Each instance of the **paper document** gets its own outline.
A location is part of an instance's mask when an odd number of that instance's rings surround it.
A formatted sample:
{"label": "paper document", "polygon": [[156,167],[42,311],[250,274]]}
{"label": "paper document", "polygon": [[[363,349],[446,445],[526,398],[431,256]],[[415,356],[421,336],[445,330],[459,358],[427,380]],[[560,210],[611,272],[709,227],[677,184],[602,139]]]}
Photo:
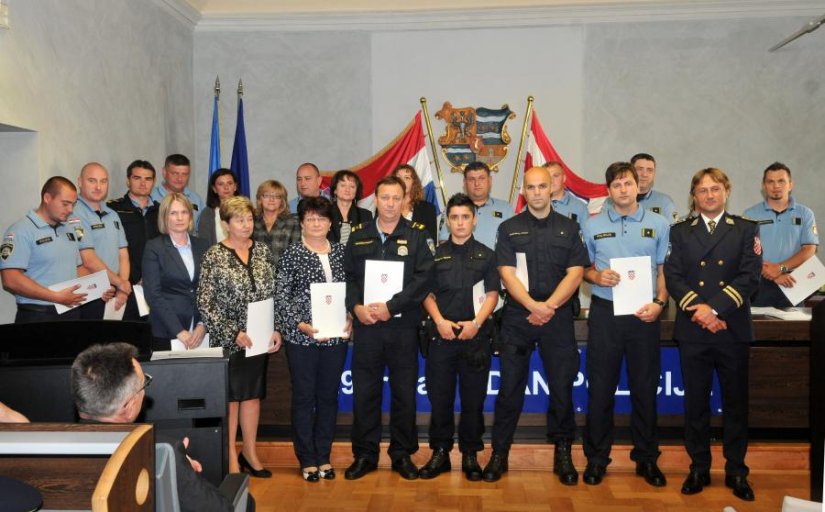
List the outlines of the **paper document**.
{"label": "paper document", "polygon": [[788,321],[811,321],[811,308],[790,308],[780,309],[773,307],[751,307],[751,313],[755,316],[766,316]]}
{"label": "paper document", "polygon": [[211,348],[199,348],[188,350],[174,351],[156,351],[152,353],[151,360],[177,359],[206,357],[217,358],[224,356],[224,349],[221,347],[213,347]]}
{"label": "paper document", "polygon": [[[105,269],[96,273],[54,284],[48,287],[51,291],[58,291],[78,285],[81,285],[74,293],[86,293],[87,295],[83,303],[84,304],[96,299],[100,299],[105,291],[111,286]],[[64,305],[55,303],[57,313],[61,314],[72,309]]]}
{"label": "paper document", "polygon": [[525,288],[528,294],[530,289],[529,282],[528,268],[527,266],[526,253],[517,252],[516,255],[516,276],[521,282]]}
{"label": "paper document", "polygon": [[105,303],[103,319],[106,320],[122,320],[125,312],[126,306],[125,301],[119,310],[115,310],[115,305],[116,301],[114,297]]}
{"label": "paper document", "polygon": [[793,305],[799,304],[825,284],[825,267],[815,254],[789,274],[794,278],[796,282],[793,287],[788,288],[779,285],[779,288]]}
{"label": "paper document", "polygon": [[635,314],[641,307],[652,302],[653,278],[651,268],[651,256],[640,256],[638,257],[611,258],[609,262],[611,269],[620,274],[620,281],[612,290],[614,316],[629,315]]}
{"label": "paper document", "polygon": [[375,303],[385,303],[391,299],[394,295],[402,291],[403,287],[404,267],[404,262],[375,260],[365,260],[365,267],[364,290],[364,305]]}
{"label": "paper document", "polygon": [[182,351],[202,349],[209,349],[209,335],[210,334],[206,333],[201,343],[197,346],[191,349],[187,349],[183,342],[176,338],[171,340],[171,351]]}
{"label": "paper document", "polygon": [[144,289],[142,285],[137,284],[133,286],[133,291],[137,304],[139,316],[143,317],[149,314],[150,309],[148,303],[145,298]]}
{"label": "paper document", "polygon": [[345,303],[346,293],[346,283],[341,282],[333,283],[310,283],[311,303],[311,322],[314,329],[319,330],[313,337],[322,338],[345,337],[347,319]]}
{"label": "paper document", "polygon": [[246,357],[250,357],[266,353],[270,346],[270,342],[274,329],[274,302],[273,297],[265,300],[251,303],[248,305],[247,318],[247,328],[246,332],[252,341],[253,346],[246,349]]}

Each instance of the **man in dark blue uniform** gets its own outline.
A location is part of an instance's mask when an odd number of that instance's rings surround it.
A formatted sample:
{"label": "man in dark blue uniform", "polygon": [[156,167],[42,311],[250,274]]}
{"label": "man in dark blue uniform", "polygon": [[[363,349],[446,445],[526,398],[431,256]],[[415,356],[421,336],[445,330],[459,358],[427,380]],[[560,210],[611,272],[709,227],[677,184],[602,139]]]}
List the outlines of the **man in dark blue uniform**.
{"label": "man in dark blue uniform", "polygon": [[429,313],[437,330],[437,338],[430,343],[426,367],[426,382],[431,408],[430,435],[431,459],[419,472],[422,479],[433,478],[451,469],[449,454],[454,442],[455,426],[454,414],[456,385],[458,379],[461,408],[458,437],[462,460],[462,470],[469,481],[479,481],[483,475],[475,454],[483,448],[484,419],[483,412],[491,359],[490,345],[492,322],[488,320],[498,301],[500,283],[494,251],[475,239],[473,233],[477,223],[476,206],[470,197],[464,194],[455,194],[447,204],[446,222],[450,232],[450,238],[436,249],[434,290],[424,301],[425,310]]}
{"label": "man in dark blue uniform", "polygon": [[[397,177],[386,177],[378,182],[375,189],[376,217],[374,221],[353,227],[345,252],[345,269],[347,276],[346,306],[354,318],[352,365],[354,413],[351,435],[354,463],[345,471],[345,479],[359,479],[377,467],[381,434],[381,407],[385,368],[388,368],[391,397],[389,453],[393,470],[409,481],[418,478],[418,470],[409,457],[418,450],[416,419],[416,387],[418,375],[418,330],[421,319],[421,304],[431,290],[431,277],[435,244],[422,225],[409,222],[400,216],[406,187]],[[365,267],[368,260],[403,262],[403,289],[385,302],[365,303]]]}
{"label": "man in dark blue uniform", "polygon": [[578,473],[572,463],[570,451],[576,428],[572,400],[572,388],[579,369],[579,357],[575,341],[571,297],[581,283],[584,267],[590,264],[577,222],[553,211],[551,204],[551,177],[548,168],[534,167],[525,172],[523,188],[528,207],[525,211],[501,224],[497,237],[496,256],[502,281],[508,292],[502,318],[500,355],[501,367],[501,381],[496,403],[492,443],[493,451],[490,461],[484,469],[483,480],[490,482],[497,481],[508,468],[508,454],[523,406],[531,353],[538,346],[548,380],[550,403],[548,415],[548,435],[555,444],[554,471],[564,485],[576,485]]}
{"label": "man in dark blue uniform", "polygon": [[748,430],[748,385],[749,349],[753,336],[749,298],[757,288],[762,265],[757,223],[726,213],[725,206],[731,187],[728,177],[720,169],[708,168],[695,173],[691,183],[691,194],[700,215],[674,225],[670,231],[671,253],[664,266],[667,288],[678,307],[674,329],[674,339],[678,342],[685,390],[685,445],[691,460],[690,472],[682,487],[682,494],[700,493],[710,482],[711,453],[710,446],[710,413],[709,400],[714,369],[718,375],[724,407],[723,419],[726,484],[739,499],[753,501],[754,494],[747,480],[748,468],[745,464]]}
{"label": "man in dark blue uniform", "polygon": [[[592,300],[588,322],[589,331],[587,352],[588,410],[583,445],[588,462],[583,477],[585,484],[596,485],[601,482],[609,462],[613,439],[615,395],[623,359],[627,367],[627,379],[632,403],[631,428],[633,447],[630,456],[637,464],[636,470],[650,485],[661,487],[666,485],[665,477],[656,464],[659,454],[656,401],[660,370],[660,315],[668,298],[664,280],[663,267],[669,244],[669,222],[662,216],[644,208],[637,202],[638,176],[629,162],[615,162],[606,170],[606,183],[611,200],[597,216],[589,218],[583,225],[583,237],[594,265],[585,270],[585,279],[592,284]],[[633,314],[615,315],[613,288],[618,285],[623,276],[611,267],[611,259],[649,256],[649,271],[652,277],[652,286],[647,292],[645,303]]]}
{"label": "man in dark blue uniform", "polygon": [[[132,285],[140,284],[142,280],[142,261],[144,249],[147,241],[159,235],[158,222],[158,203],[152,200],[150,196],[155,179],[156,171],[150,162],[143,160],[135,160],[127,168],[127,193],[121,198],[108,201],[107,205],[119,215],[128,244],[129,266],[129,280]],[[123,320],[137,320],[140,316],[138,312],[135,292],[127,300]]]}

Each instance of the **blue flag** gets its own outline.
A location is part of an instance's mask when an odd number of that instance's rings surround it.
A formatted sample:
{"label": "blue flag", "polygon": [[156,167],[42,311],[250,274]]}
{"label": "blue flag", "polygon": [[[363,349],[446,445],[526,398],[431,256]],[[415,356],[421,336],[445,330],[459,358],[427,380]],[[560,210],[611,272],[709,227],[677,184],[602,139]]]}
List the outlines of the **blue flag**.
{"label": "blue flag", "polygon": [[250,197],[249,170],[247,150],[244,125],[243,104],[242,96],[239,99],[237,121],[233,150],[230,168],[238,178],[240,191],[243,196]]}
{"label": "blue flag", "polygon": [[221,168],[220,145],[220,132],[218,96],[216,94],[214,98],[211,138],[210,147],[210,157],[209,162],[208,177],[210,177],[215,170]]}

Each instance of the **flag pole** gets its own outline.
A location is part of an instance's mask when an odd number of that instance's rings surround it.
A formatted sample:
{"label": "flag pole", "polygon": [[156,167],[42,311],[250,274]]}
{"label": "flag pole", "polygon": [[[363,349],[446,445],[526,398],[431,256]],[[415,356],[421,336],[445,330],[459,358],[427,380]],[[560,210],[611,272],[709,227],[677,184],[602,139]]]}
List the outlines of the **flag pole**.
{"label": "flag pole", "polygon": [[446,209],[447,201],[445,187],[437,153],[436,150],[435,141],[433,137],[431,123],[427,107],[427,102],[426,97],[421,97],[420,101],[423,111],[428,134],[428,138],[430,143],[439,182],[439,186],[444,206]]}
{"label": "flag pole", "polygon": [[515,166],[509,199],[509,203],[512,204],[515,198],[520,168],[522,151],[528,128],[528,121],[531,115],[534,98],[533,96],[528,96],[527,101],[527,106],[520,140],[517,153]]}
{"label": "flag pole", "polygon": [[[221,117],[220,112],[220,97],[221,87],[219,77],[219,75],[216,75],[215,88],[214,86],[215,97],[217,105],[218,132],[220,134]],[[222,143],[219,134],[218,139],[218,145],[219,155],[222,154]],[[221,166],[221,162],[218,162],[219,166]]]}

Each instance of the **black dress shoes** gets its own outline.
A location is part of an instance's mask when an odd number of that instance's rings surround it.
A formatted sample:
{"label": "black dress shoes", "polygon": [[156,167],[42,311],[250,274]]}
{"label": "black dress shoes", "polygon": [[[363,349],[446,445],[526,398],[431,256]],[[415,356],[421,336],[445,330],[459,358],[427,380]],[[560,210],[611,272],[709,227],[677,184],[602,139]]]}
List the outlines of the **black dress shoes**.
{"label": "black dress shoes", "polygon": [[378,468],[376,462],[370,460],[365,457],[357,457],[354,461],[347,469],[345,472],[345,479],[350,480],[355,480],[361,478],[370,472],[374,471]]}
{"label": "black dress shoes", "polygon": [[462,455],[462,470],[464,473],[467,480],[472,481],[480,481],[482,478],[482,469],[477,460],[476,452],[467,452]]}
{"label": "black dress shoes", "polygon": [[654,461],[637,462],[636,469],[636,474],[643,477],[648,484],[655,487],[664,487],[666,484],[666,478]]}
{"label": "black dress shoes", "polygon": [[271,471],[264,468],[260,469],[254,469],[242,453],[238,453],[238,462],[241,470],[247,472],[254,477],[261,478],[270,478],[272,475]]}
{"label": "black dress shoes", "polygon": [[755,497],[753,491],[748,482],[746,476],[742,475],[726,475],[725,480],[725,485],[728,487],[733,489],[733,495],[745,501],[754,501]]}
{"label": "black dress shoes", "polygon": [[401,477],[407,480],[416,480],[419,476],[419,470],[413,463],[409,455],[404,455],[392,462],[392,470],[398,472]]}
{"label": "black dress shoes", "polygon": [[578,481],[578,473],[572,461],[571,452],[571,440],[561,440],[555,443],[554,460],[553,472],[558,476],[560,482],[565,485],[576,485]]}
{"label": "black dress shoes", "polygon": [[683,484],[681,490],[682,494],[690,495],[698,493],[702,491],[704,486],[709,486],[711,482],[709,471],[701,471],[691,470]]}
{"label": "black dress shoes", "polygon": [[585,484],[592,485],[599,485],[602,481],[606,473],[606,466],[594,463],[588,462],[583,475],[583,480]]}
{"label": "black dress shoes", "polygon": [[508,471],[508,457],[505,453],[493,452],[490,460],[482,473],[483,480],[487,482],[493,482],[497,481],[501,478],[502,474]]}
{"label": "black dress shoes", "polygon": [[448,451],[442,448],[437,448],[432,453],[431,459],[418,471],[418,476],[423,479],[431,479],[436,477],[442,473],[447,472],[451,470],[451,463],[449,453]]}

